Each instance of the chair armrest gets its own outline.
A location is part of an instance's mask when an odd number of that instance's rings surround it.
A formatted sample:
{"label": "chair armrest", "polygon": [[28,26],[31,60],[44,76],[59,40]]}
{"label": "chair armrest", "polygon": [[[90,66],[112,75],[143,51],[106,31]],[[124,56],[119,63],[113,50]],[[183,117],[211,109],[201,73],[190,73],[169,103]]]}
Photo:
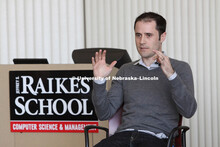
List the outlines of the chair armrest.
{"label": "chair armrest", "polygon": [[105,131],[106,133],[106,139],[109,135],[109,129],[104,127],[91,125],[89,125],[84,128],[85,142],[85,147],[89,147],[89,137],[88,133],[90,129],[100,129]]}
{"label": "chair armrest", "polygon": [[186,134],[185,134],[187,130],[188,132],[189,128],[190,127],[184,126],[181,126],[174,128],[171,132],[169,136],[168,141],[167,147],[172,147],[173,139],[174,139],[174,135],[175,135],[177,131],[179,131],[179,135],[181,135],[182,139],[181,137],[182,141],[182,146],[185,147],[186,147]]}

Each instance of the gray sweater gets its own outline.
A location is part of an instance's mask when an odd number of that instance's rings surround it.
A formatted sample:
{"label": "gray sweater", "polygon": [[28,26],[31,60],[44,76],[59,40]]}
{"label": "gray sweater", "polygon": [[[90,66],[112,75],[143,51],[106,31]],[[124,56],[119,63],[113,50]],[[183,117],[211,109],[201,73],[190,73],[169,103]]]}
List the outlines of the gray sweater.
{"label": "gray sweater", "polygon": [[192,117],[196,110],[197,106],[196,101],[194,97],[194,90],[192,73],[190,67],[187,63],[181,61],[170,59],[173,69],[177,72],[177,77],[170,81],[167,78],[160,67],[152,70],[148,70],[147,68],[140,65],[134,65],[134,63],[130,63],[123,65],[120,69],[117,74],[118,80],[113,80],[110,90],[106,92],[106,84],[98,84],[94,83],[92,98],[98,118],[101,120],[107,120],[111,118],[118,109],[123,105],[122,122],[117,131],[128,129],[147,130],[156,133],[163,133],[168,136],[172,129],[178,125],[179,114],[187,118]]}

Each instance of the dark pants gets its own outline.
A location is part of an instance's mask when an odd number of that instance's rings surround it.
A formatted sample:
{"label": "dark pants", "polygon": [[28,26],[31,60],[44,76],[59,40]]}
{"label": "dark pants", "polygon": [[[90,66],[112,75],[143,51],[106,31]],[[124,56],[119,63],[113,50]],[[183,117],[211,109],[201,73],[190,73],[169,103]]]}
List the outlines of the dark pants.
{"label": "dark pants", "polygon": [[115,134],[107,138],[102,140],[102,141],[95,145],[95,147],[166,147],[167,145],[167,139],[160,139],[156,137],[146,133],[135,131],[125,131],[123,132],[115,133]]}

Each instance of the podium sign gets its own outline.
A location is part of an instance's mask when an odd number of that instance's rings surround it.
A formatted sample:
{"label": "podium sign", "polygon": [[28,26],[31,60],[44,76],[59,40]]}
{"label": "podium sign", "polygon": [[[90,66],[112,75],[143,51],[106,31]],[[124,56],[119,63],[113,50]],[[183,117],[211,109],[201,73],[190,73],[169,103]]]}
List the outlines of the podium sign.
{"label": "podium sign", "polygon": [[[10,89],[10,118],[11,132],[78,132],[83,132],[85,125],[98,125],[98,120],[91,100],[92,86],[92,80],[93,74],[92,70],[43,70],[35,71],[33,70],[29,71],[19,70],[21,71],[15,70],[17,71],[9,71]],[[93,132],[97,132],[97,130],[93,130]]]}

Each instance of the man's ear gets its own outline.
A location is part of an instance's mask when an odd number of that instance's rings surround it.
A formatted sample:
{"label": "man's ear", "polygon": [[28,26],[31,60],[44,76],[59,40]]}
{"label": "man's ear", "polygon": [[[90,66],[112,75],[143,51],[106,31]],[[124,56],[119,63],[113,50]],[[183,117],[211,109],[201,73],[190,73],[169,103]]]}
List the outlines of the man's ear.
{"label": "man's ear", "polygon": [[164,32],[163,35],[162,33],[160,38],[161,44],[166,38],[166,32]]}

